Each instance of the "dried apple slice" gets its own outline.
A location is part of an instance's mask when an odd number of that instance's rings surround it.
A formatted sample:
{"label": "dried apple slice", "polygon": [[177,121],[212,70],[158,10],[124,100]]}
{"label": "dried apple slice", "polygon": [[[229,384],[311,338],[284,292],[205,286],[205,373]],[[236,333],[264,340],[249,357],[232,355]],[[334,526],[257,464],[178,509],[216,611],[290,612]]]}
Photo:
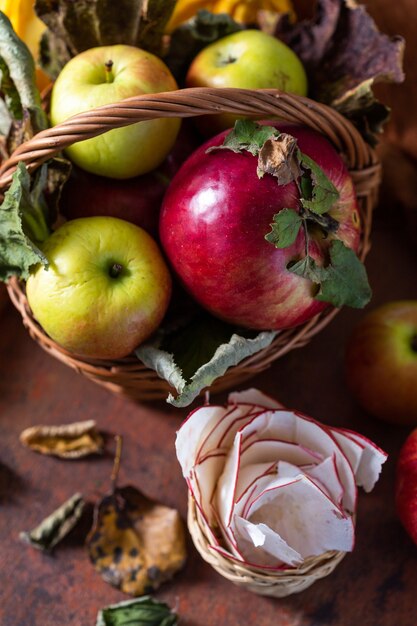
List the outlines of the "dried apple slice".
{"label": "dried apple slice", "polygon": [[240,517],[235,517],[235,526],[242,541],[239,543],[239,547],[246,561],[263,566],[267,565],[276,567],[284,563],[290,566],[296,566],[302,563],[303,559],[299,553],[288,545],[286,541],[277,533],[264,523],[256,524]]}
{"label": "dried apple slice", "polygon": [[319,464],[310,469],[306,470],[305,472],[318,486],[328,493],[329,497],[339,506],[342,507],[344,489],[339,477],[337,470],[335,454],[325,459]]}
{"label": "dried apple slice", "polygon": [[229,393],[228,400],[229,405],[238,404],[236,405],[247,404],[254,406],[252,407],[275,409],[281,409],[285,408],[282,404],[275,399],[265,394],[254,388],[247,389],[247,390]]}
{"label": "dried apple slice", "polygon": [[255,524],[268,522],[269,527],[279,533],[289,546],[298,552],[304,559],[310,556],[320,555],[329,550],[352,551],[354,544],[354,527],[352,518],[344,513],[335,503],[306,476],[300,475],[285,482],[277,482],[276,486],[271,486],[256,498],[248,508],[247,519]]}

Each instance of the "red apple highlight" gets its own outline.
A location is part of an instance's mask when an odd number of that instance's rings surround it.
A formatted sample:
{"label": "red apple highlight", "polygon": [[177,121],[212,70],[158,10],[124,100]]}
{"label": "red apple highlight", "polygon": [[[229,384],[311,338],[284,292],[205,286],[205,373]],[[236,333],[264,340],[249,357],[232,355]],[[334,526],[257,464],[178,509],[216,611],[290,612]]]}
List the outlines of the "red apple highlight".
{"label": "red apple highlight", "polygon": [[409,436],[405,442],[400,452],[397,465],[395,492],[396,511],[403,525],[413,541],[417,546],[417,428]]}
{"label": "red apple highlight", "polygon": [[402,424],[417,424],[417,301],[398,301],[388,303],[372,311],[361,320],[349,340],[346,353],[346,373],[348,385],[357,400],[370,414],[387,422]]}
{"label": "red apple highlight", "polygon": [[[255,329],[281,329],[295,326],[308,320],[323,310],[327,305],[315,299],[316,287],[311,281],[296,275],[287,269],[288,264],[305,257],[305,235],[301,229],[294,244],[284,249],[278,249],[266,240],[274,214],[287,207],[300,208],[299,192],[295,182],[280,186],[275,178],[268,174],[259,179],[257,172],[257,158],[247,152],[237,153],[224,149],[206,153],[208,147],[222,145],[225,136],[223,132],[199,148],[186,162],[174,178],[164,199],[160,222],[160,238],[169,260],[187,289],[202,306],[218,317],[235,324]],[[343,160],[325,138],[314,131],[302,127],[278,125],[280,130],[297,138],[300,150],[316,161],[340,193],[339,200],[328,213],[339,222],[337,237],[355,251],[359,247],[360,223],[353,184]],[[320,230],[311,229],[310,255],[319,263],[323,263],[330,236],[326,241]]]}

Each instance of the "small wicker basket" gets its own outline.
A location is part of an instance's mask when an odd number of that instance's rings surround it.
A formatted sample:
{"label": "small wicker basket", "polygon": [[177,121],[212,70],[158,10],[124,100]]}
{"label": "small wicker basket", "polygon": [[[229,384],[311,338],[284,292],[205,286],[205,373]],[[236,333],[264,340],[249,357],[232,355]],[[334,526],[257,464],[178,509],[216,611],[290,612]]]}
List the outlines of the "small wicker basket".
{"label": "small wicker basket", "polygon": [[[178,117],[185,118],[224,112],[267,119],[276,118],[286,122],[305,125],[325,135],[343,156],[353,179],[361,213],[363,228],[359,253],[362,261],[369,251],[372,211],[375,205],[381,176],[381,168],[375,153],[349,121],[333,109],[310,99],[270,90],[194,88],[130,98],[117,104],[106,105],[75,116],[59,125],[41,132],[17,149],[0,169],[0,191],[5,192],[17,163],[22,160],[31,172],[48,159],[73,143],[96,136],[108,130],[141,121],[164,117]],[[109,390],[143,401],[165,398],[172,388],[153,371],[142,365],[134,355],[115,361],[86,359],[70,353],[49,338],[34,319],[28,305],[23,284],[14,278],[8,282],[8,292],[32,338],[51,355]],[[267,368],[271,363],[292,349],[301,347],[330,322],[338,311],[330,307],[309,322],[296,328],[280,332],[269,346],[230,369],[210,389],[214,393],[234,387]]]}
{"label": "small wicker basket", "polygon": [[205,522],[203,521],[193,498],[189,495],[188,508],[188,528],[194,544],[201,557],[208,563],[221,575],[233,583],[257,594],[279,598],[303,591],[318,580],[329,575],[345,556],[346,552],[329,551],[319,556],[306,559],[301,567],[285,569],[274,572],[247,566],[226,558],[210,548],[210,540],[205,530]]}

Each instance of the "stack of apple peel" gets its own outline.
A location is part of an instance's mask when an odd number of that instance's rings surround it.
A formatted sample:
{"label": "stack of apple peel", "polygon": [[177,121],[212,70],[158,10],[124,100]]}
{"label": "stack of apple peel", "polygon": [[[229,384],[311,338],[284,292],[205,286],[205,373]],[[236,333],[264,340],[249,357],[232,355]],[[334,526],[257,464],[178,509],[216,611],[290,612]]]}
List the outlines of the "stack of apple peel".
{"label": "stack of apple peel", "polygon": [[176,452],[191,495],[195,502],[211,550],[230,560],[270,572],[299,567],[307,559],[331,551],[350,552],[354,546],[354,524],[357,501],[357,487],[361,486],[367,492],[372,491],[388,455],[365,437],[349,430],[327,426],[298,412],[285,409],[279,403],[256,390],[251,389],[243,392],[230,394],[226,406],[205,405],[190,414],[177,433]]}

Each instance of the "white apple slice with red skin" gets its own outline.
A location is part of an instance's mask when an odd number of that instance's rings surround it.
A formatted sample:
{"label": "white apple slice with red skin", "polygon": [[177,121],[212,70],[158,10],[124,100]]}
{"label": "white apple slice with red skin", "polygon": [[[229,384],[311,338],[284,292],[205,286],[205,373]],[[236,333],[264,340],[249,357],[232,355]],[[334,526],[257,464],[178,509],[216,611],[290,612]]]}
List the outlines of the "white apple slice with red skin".
{"label": "white apple slice with red skin", "polygon": [[370,492],[374,487],[382,470],[382,466],[388,458],[388,454],[370,440],[363,436],[346,429],[331,428],[333,435],[345,453],[351,464],[355,475],[356,484],[361,487],[367,492]]}
{"label": "white apple slice with red skin", "polygon": [[275,399],[254,388],[251,388],[243,391],[230,393],[228,397],[228,405],[239,404],[237,405],[245,404],[249,404],[255,407],[259,407],[265,409],[284,409],[285,407]]}
{"label": "white apple slice with red skin", "polygon": [[305,469],[304,473],[312,479],[316,484],[320,488],[327,493],[332,500],[341,508],[342,508],[344,489],[339,477],[337,470],[335,455],[332,455],[310,469]]}
{"label": "white apple slice with red skin", "polygon": [[292,479],[277,481],[276,486],[272,485],[256,498],[251,504],[245,517],[254,524],[268,522],[269,527],[279,533],[289,546],[298,552],[303,558],[320,555],[329,550],[337,550],[347,552],[352,550],[354,546],[354,526],[352,518],[344,513],[313,481],[306,476],[300,475]]}
{"label": "white apple slice with red skin", "polygon": [[237,517],[234,519],[236,529],[242,539],[247,541],[247,545],[246,550],[243,540],[239,548],[247,562],[248,560],[261,566],[278,566],[285,564],[293,567],[301,564],[304,560],[299,553],[288,545],[282,537],[271,529],[265,523],[255,524],[243,518]]}

